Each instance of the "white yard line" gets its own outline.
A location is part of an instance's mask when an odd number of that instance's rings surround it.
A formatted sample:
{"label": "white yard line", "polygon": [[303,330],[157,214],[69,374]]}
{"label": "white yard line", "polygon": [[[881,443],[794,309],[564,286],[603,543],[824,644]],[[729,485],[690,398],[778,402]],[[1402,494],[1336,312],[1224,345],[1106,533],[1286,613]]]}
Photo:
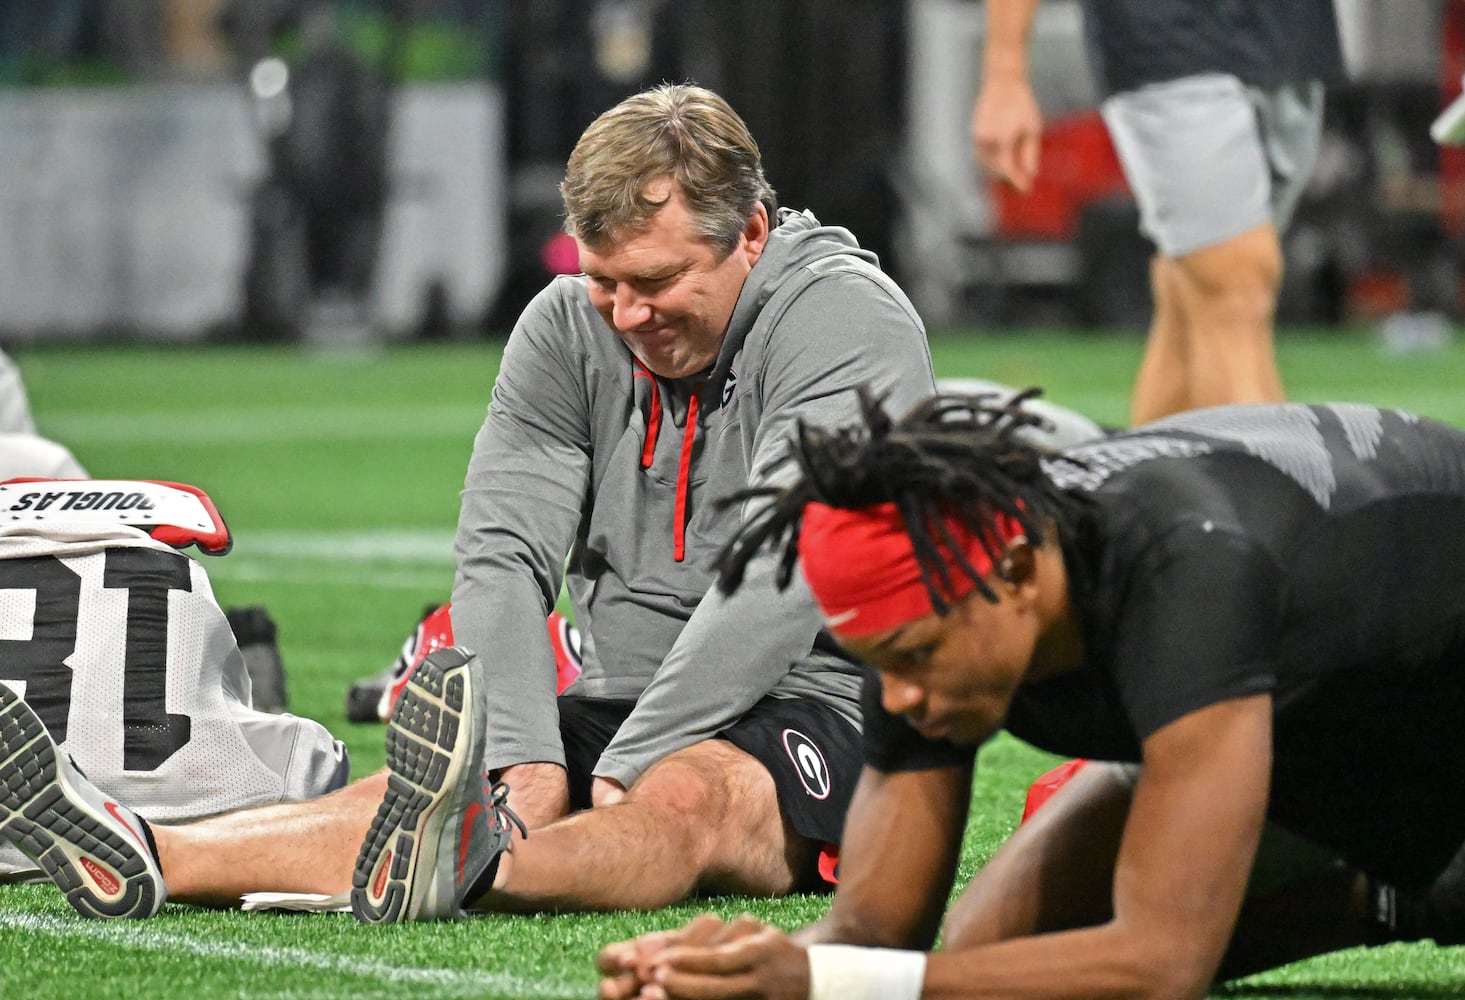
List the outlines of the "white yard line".
{"label": "white yard line", "polygon": [[453,530],[396,530],[337,532],[274,530],[247,531],[236,537],[234,551],[222,560],[204,562],[209,566],[226,563],[237,557],[350,561],[385,561],[426,564],[452,564]]}
{"label": "white yard line", "polygon": [[306,566],[298,563],[240,561],[226,567],[207,563],[210,577],[214,581],[232,583],[281,583],[293,585],[378,590],[400,590],[429,595],[440,595],[438,599],[445,600],[453,582],[453,573],[450,562],[440,571],[403,569],[396,567],[381,571],[365,571],[358,565],[339,563],[327,566]]}
{"label": "white yard line", "polygon": [[420,531],[246,531],[234,539],[234,551],[219,559],[199,558],[211,579],[235,583],[285,583],[324,587],[366,587],[373,590],[409,590],[416,593],[447,593],[453,586],[453,530]]}
{"label": "white yard line", "polygon": [[47,412],[40,432],[75,449],[110,443],[127,443],[152,438],[183,444],[289,442],[315,442],[386,438],[397,439],[460,438],[469,443],[482,422],[484,410],[482,404],[444,405],[413,405],[409,408],[359,407],[288,407],[239,410],[203,410],[182,419],[175,413],[94,414],[75,411]]}
{"label": "white yard line", "polygon": [[[259,965],[309,969],[385,981],[398,989],[407,983],[430,989],[438,996],[480,996],[489,991],[520,997],[559,998],[579,995],[570,986],[487,972],[467,972],[455,969],[402,966],[297,948],[286,948],[243,942],[223,941],[157,930],[144,923],[100,922],[25,913],[0,913],[0,929],[42,934],[61,939],[97,941],[128,950],[190,955],[203,958]],[[360,997],[359,989],[344,988],[330,995]]]}
{"label": "white yard line", "polygon": [[307,585],[360,587],[446,594],[452,585],[453,555],[453,531],[446,530],[334,532],[268,531],[248,531],[236,537],[234,550],[223,559],[200,558],[211,579],[234,582],[279,582]]}

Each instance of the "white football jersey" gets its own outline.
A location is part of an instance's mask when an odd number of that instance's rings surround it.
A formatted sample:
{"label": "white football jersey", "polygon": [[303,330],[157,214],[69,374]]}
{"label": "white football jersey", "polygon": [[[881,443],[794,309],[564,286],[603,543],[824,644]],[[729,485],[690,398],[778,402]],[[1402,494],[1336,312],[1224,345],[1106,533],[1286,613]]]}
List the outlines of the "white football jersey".
{"label": "white football jersey", "polygon": [[[215,599],[205,570],[197,561],[135,529],[119,525],[50,525],[31,521],[0,527],[0,679],[33,707],[61,748],[96,785],[149,820],[179,822],[255,805],[315,797],[344,785],[349,772],[346,748],[318,723],[294,716],[268,714],[251,709],[249,677],[231,629]],[[0,874],[35,867],[8,844],[0,855]]]}

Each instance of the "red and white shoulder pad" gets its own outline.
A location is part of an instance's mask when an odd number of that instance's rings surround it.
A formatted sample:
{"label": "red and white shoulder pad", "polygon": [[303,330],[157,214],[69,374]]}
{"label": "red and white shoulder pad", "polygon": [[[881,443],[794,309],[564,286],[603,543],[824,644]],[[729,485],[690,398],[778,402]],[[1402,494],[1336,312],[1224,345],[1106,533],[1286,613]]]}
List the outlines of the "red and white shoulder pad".
{"label": "red and white shoulder pad", "polygon": [[140,529],[159,541],[180,549],[193,544],[209,555],[225,555],[233,544],[227,525],[206,493],[193,486],[170,482],[129,480],[16,478],[0,482],[0,524],[25,522],[71,524],[100,522],[125,525]]}

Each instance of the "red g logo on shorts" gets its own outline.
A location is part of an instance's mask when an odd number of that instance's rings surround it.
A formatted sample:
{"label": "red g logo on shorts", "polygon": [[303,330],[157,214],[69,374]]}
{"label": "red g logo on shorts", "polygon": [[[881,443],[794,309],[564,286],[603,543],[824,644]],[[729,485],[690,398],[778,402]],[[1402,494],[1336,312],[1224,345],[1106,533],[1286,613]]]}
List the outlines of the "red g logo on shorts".
{"label": "red g logo on shorts", "polygon": [[815,799],[824,800],[830,793],[830,773],[825,759],[819,748],[806,735],[791,729],[784,729],[782,736],[783,744],[807,793]]}

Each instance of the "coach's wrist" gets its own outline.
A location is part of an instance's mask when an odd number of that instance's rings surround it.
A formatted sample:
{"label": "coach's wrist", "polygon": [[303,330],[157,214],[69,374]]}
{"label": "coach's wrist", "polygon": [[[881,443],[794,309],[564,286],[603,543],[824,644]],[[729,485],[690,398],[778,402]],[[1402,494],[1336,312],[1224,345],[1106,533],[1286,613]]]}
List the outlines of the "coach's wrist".
{"label": "coach's wrist", "polygon": [[598,808],[613,805],[623,800],[626,794],[626,788],[613,778],[596,777],[592,781],[592,806]]}

